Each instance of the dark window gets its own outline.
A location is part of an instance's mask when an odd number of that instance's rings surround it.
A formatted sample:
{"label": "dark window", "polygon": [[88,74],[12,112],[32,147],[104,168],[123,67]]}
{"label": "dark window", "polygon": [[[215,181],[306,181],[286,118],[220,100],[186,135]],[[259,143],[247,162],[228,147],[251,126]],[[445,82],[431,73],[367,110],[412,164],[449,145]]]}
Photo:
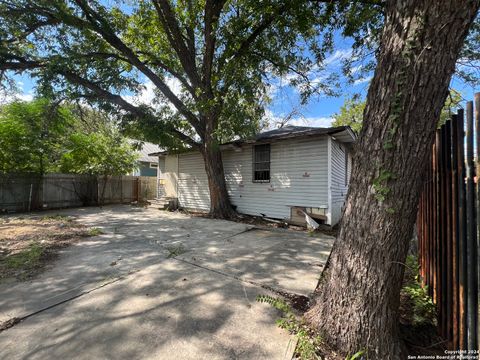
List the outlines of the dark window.
{"label": "dark window", "polygon": [[270,182],[270,144],[265,144],[261,145],[254,145],[253,168],[253,182]]}

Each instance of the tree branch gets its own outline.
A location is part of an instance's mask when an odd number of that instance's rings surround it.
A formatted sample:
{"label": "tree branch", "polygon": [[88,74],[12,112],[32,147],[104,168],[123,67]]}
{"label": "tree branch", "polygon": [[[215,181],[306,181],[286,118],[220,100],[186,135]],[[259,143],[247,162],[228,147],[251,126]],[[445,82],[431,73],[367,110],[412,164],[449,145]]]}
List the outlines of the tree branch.
{"label": "tree branch", "polygon": [[[153,116],[140,107],[134,105],[128,102],[119,95],[109,92],[96,83],[86,79],[73,72],[67,70],[63,70],[58,72],[61,75],[68,81],[81,86],[89,90],[95,94],[97,99],[102,99],[116,105],[135,116],[140,117]],[[39,61],[35,61],[23,60],[24,61],[10,62],[0,62],[0,71],[8,70],[19,71],[23,71],[37,69],[45,67],[46,65]],[[168,131],[181,140],[193,147],[198,148],[199,144],[191,138],[168,124],[166,125],[169,127]]]}
{"label": "tree branch", "polygon": [[[83,78],[72,72],[65,71],[61,73],[68,81],[78,84],[95,93],[98,97],[116,105],[138,117],[143,117],[154,116],[147,112],[142,108],[134,105],[128,102],[120,96],[112,93],[102,88],[97,84],[84,78]],[[168,131],[175,135],[181,140],[194,147],[198,147],[200,145],[189,137],[176,129],[170,125]]]}
{"label": "tree branch", "polygon": [[125,57],[129,59],[132,65],[133,65],[150,79],[154,84],[167,98],[188,121],[200,135],[204,133],[204,128],[198,119],[172,91],[165,82],[140,60],[130,47],[124,44],[122,40],[118,37],[106,21],[83,0],[74,0],[77,5],[82,9],[86,16],[87,20],[102,37],[113,47],[122,53]]}
{"label": "tree branch", "polygon": [[230,58],[230,62],[246,54],[252,43],[282,15],[291,7],[292,2],[288,2],[290,3],[285,3],[275,10],[277,11],[270,14],[261,21],[254,29],[247,38],[243,40],[238,48]]}
{"label": "tree branch", "polygon": [[168,0],[151,0],[156,10],[163,28],[167,34],[168,41],[177,54],[180,61],[186,73],[194,87],[201,87],[201,81],[197,71],[195,55],[195,51],[192,52],[185,43],[182,32]]}
{"label": "tree branch", "polygon": [[212,88],[211,79],[214,55],[215,53],[216,39],[215,28],[217,25],[221,12],[226,1],[224,0],[206,0],[204,18],[204,37],[205,47],[202,67],[203,69],[203,82],[205,87],[212,97]]}

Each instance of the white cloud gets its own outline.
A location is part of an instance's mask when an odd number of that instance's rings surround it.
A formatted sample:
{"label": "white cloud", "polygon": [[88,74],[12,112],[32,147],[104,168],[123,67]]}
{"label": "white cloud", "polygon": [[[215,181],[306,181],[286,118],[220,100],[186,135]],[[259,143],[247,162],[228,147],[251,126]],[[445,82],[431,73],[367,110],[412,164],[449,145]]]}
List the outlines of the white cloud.
{"label": "white cloud", "polygon": [[151,104],[155,97],[155,90],[154,92],[155,87],[153,83],[151,81],[147,81],[144,85],[144,87],[140,93],[136,96],[138,103],[143,104]]}
{"label": "white cloud", "polygon": [[370,82],[373,77],[371,76],[367,76],[369,77],[362,78],[355,80],[353,84],[354,86],[369,82]]}
{"label": "white cloud", "polygon": [[333,121],[333,118],[327,117],[304,117],[306,118],[302,118],[292,119],[289,123],[289,124],[297,126],[301,126],[320,127],[330,127]]}
{"label": "white cloud", "polygon": [[0,105],[6,104],[11,102],[20,100],[21,101],[29,101],[33,100],[34,97],[32,93],[24,93],[8,94],[4,92],[0,92]]}
{"label": "white cloud", "polygon": [[[124,99],[137,105],[142,105],[140,104],[149,105],[153,105],[154,101],[156,97],[155,91],[156,87],[152,81],[148,80],[143,84],[143,88],[138,94],[134,95],[124,95]],[[175,78],[168,78],[164,81],[174,94],[179,95],[182,93],[182,88],[181,84],[179,80]],[[168,105],[173,109],[173,104]]]}
{"label": "white cloud", "polygon": [[363,66],[363,65],[360,64],[360,65],[352,67],[351,70],[351,74],[353,75],[357,73],[362,70]]}
{"label": "white cloud", "polygon": [[341,61],[352,56],[352,49],[339,49],[337,50],[336,50],[329,56],[324,60],[324,65],[328,66],[329,65],[339,65]]}
{"label": "white cloud", "polygon": [[[292,118],[288,121],[288,125],[300,126],[319,127],[328,127],[332,126],[333,118],[321,116],[317,117],[306,117],[301,115]],[[282,123],[286,116],[285,114],[275,114],[270,110],[266,110],[265,118],[268,120],[268,127],[264,130],[270,130],[278,128],[279,124]]]}

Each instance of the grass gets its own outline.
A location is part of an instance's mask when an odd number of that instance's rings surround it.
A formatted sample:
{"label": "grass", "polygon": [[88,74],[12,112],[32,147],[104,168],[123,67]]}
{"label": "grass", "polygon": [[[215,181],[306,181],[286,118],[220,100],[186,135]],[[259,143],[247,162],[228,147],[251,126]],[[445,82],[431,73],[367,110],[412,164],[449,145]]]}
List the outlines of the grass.
{"label": "grass", "polygon": [[286,330],[297,338],[297,345],[295,351],[295,358],[302,360],[318,360],[322,358],[319,354],[319,350],[322,344],[322,338],[307,325],[303,319],[297,317],[294,313],[291,306],[283,299],[274,297],[267,295],[258,295],[255,301],[268,304],[281,312],[282,316],[276,322],[279,327]]}
{"label": "grass", "polygon": [[88,236],[96,236],[104,234],[104,233],[100,228],[94,227],[95,228],[90,228],[88,231]]}
{"label": "grass", "polygon": [[43,247],[36,243],[32,243],[28,248],[10,256],[6,258],[5,263],[6,267],[14,270],[34,268],[34,267],[38,266],[41,257],[44,251]]}
{"label": "grass", "polygon": [[406,270],[404,278],[404,283],[401,292],[401,296],[404,297],[404,301],[409,304],[410,312],[408,319],[411,325],[415,326],[432,325],[436,325],[436,307],[428,293],[428,287],[421,284],[419,273],[419,266],[416,257],[409,255],[406,262]]}
{"label": "grass", "polygon": [[0,257],[0,278],[6,278],[12,275],[24,279],[29,277],[37,268],[41,266],[42,257],[45,253],[45,249],[38,243],[31,243],[27,248],[13,254],[4,257]]}
{"label": "grass", "polygon": [[46,265],[54,261],[60,249],[70,245],[81,238],[98,236],[105,233],[100,228],[94,227],[90,228],[75,222],[73,217],[57,214],[50,214],[52,215],[10,218],[8,222],[2,223],[0,247],[0,279],[5,279],[9,278],[21,281],[32,278],[43,270]]}

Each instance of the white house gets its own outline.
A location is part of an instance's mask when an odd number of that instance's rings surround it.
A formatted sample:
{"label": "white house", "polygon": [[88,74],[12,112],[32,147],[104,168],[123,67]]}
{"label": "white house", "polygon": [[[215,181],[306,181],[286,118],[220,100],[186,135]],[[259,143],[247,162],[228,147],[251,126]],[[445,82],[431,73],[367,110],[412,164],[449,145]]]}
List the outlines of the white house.
{"label": "white house", "polygon": [[[235,141],[221,145],[226,180],[231,202],[240,213],[287,220],[294,222],[305,223],[304,211],[319,222],[335,225],[340,219],[349,181],[351,165],[351,147],[357,138],[349,127],[320,128],[288,126],[282,128],[261,133],[252,139]],[[188,209],[208,211],[210,206],[208,182],[201,153],[193,152],[178,154],[170,154],[163,152],[149,154],[159,157],[158,177],[163,186],[161,196],[178,199],[178,206]]]}

